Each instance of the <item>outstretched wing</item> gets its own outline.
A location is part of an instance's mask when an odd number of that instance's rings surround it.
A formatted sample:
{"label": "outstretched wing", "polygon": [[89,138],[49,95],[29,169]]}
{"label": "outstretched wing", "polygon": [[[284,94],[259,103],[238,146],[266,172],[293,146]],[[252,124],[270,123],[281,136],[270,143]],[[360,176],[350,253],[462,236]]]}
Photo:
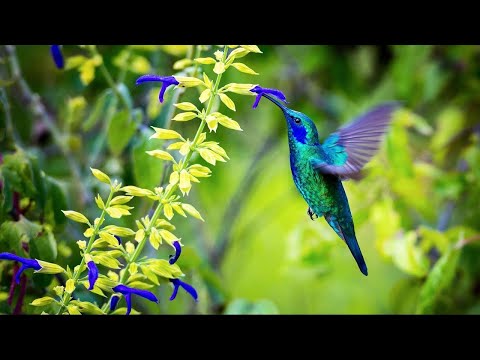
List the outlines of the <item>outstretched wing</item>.
{"label": "outstretched wing", "polygon": [[323,154],[321,161],[317,159],[312,161],[312,165],[319,171],[323,173],[337,175],[344,179],[347,178],[355,178],[358,173],[377,151],[381,142],[382,136],[386,131],[391,120],[392,114],[399,106],[400,104],[396,102],[390,102],[378,106],[360,116],[348,124],[329,136],[321,146]]}

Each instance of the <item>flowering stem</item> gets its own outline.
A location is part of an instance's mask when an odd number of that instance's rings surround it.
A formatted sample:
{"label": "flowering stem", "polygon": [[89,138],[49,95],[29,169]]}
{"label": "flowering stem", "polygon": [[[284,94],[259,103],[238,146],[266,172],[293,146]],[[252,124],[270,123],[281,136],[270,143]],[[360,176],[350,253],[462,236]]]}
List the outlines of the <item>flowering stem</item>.
{"label": "flowering stem", "polygon": [[[143,238],[139,243],[134,252],[130,257],[125,268],[127,269],[130,264],[136,261],[136,260],[141,253],[147,241],[148,236],[152,228],[155,224],[159,216],[164,205],[162,201],[167,199],[178,189],[178,183],[173,186],[165,193],[157,206],[148,226],[145,230],[145,234]],[[206,124],[206,117],[210,114],[218,89],[223,74],[218,74],[212,91],[212,95],[209,100],[206,110],[205,115],[202,119],[193,141],[195,145]],[[179,173],[187,167],[188,167],[188,163],[195,149],[190,148],[184,159],[180,168]],[[128,274],[126,270],[120,279],[120,283],[122,284],[127,280]],[[225,45],[222,61],[225,62],[228,49]],[[103,305],[102,310],[104,311],[108,311],[108,302]]]}
{"label": "flowering stem", "polygon": [[[83,255],[82,260],[78,268],[74,271],[73,278],[75,287],[77,283],[80,276],[84,269],[86,261],[85,259],[85,255],[89,254],[93,246],[94,241],[103,222],[106,214],[106,209],[110,206],[110,202],[113,196],[114,192],[114,186],[111,186],[110,193],[103,209],[99,220],[94,227],[94,231],[88,242],[88,243]],[[58,315],[62,313],[63,309],[67,307],[69,303],[71,298],[69,293],[65,292],[62,299],[62,303],[60,308],[57,313]]]}

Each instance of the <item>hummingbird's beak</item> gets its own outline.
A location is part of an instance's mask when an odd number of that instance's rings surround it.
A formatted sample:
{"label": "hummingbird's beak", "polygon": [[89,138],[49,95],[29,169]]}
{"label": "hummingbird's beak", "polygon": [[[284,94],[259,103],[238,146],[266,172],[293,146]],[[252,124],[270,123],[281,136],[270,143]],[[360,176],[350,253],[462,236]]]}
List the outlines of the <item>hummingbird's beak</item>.
{"label": "hummingbird's beak", "polygon": [[267,94],[263,93],[262,96],[268,99],[275,104],[284,111],[284,112],[288,110],[288,108],[280,102],[280,101],[273,97]]}

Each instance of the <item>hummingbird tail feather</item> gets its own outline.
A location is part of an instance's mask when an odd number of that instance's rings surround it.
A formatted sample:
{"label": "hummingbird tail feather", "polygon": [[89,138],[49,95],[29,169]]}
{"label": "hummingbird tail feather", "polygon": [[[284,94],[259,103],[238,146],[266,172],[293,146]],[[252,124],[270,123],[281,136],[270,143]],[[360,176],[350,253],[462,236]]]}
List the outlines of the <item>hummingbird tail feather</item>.
{"label": "hummingbird tail feather", "polygon": [[365,276],[368,276],[368,271],[367,267],[355,235],[353,231],[344,231],[344,230],[338,221],[334,216],[325,214],[325,218],[330,226],[334,229],[337,234],[345,241],[354,258],[355,259],[360,270]]}

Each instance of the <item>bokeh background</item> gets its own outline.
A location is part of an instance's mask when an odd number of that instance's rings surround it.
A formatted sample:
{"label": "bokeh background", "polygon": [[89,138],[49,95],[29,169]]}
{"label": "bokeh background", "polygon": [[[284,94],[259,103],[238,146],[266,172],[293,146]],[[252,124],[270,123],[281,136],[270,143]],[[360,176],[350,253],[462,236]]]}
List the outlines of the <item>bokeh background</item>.
{"label": "bokeh background", "polygon": [[[263,46],[259,45],[263,53],[250,55],[245,62],[261,75],[256,76],[234,72],[225,74],[223,82],[251,83],[281,89],[286,95],[290,107],[306,114],[314,120],[321,138],[373,106],[389,100],[400,100],[404,106],[396,115],[380,150],[367,167],[362,181],[344,181],[356,228],[357,237],[369,269],[368,278],[360,273],[348,249],[322,218],[312,222],[307,214],[307,205],[297,191],[291,178],[285,121],[280,110],[264,99],[257,109],[252,109],[253,98],[232,95],[238,111],[224,111],[241,124],[244,132],[220,131],[209,135],[225,148],[231,160],[213,167],[213,176],[193,187],[188,199],[203,215],[205,223],[176,216],[173,221],[185,247],[179,264],[199,291],[200,300],[196,305],[184,294],[174,302],[161,301],[159,306],[140,301],[135,306],[144,313],[254,314],[259,313],[301,314],[476,313],[480,313],[480,175],[480,46]],[[24,150],[36,158],[39,166],[58,186],[52,203],[95,215],[96,203],[82,197],[78,181],[90,192],[102,191],[90,175],[89,167],[99,168],[126,183],[150,188],[160,183],[164,169],[162,163],[143,154],[151,148],[145,128],[150,125],[162,127],[171,116],[175,90],[168,90],[164,104],[157,103],[158,87],[134,85],[137,77],[143,73],[173,74],[172,66],[189,51],[189,46],[98,46],[111,73],[124,84],[134,104],[145,112],[135,126],[108,121],[101,102],[108,85],[97,69],[90,84],[86,87],[76,70],[60,71],[53,65],[48,46],[17,46],[17,55],[23,76],[33,91],[39,94],[56,121],[65,145],[80,170],[79,179],[72,178],[68,163],[47,126],[35,118],[8,83],[2,82],[2,110],[0,114],[1,152],[12,151],[12,145],[5,136],[5,104],[10,104],[13,123]],[[79,256],[75,241],[81,238],[81,228],[72,222],[62,222],[59,216],[53,230],[61,264],[77,264]],[[0,270],[0,313],[12,312],[4,300],[11,279],[4,264]],[[193,136],[196,124],[175,122],[172,129]],[[147,212],[151,203],[137,201],[133,219]],[[188,91],[181,95],[181,101],[198,102],[198,93]],[[29,284],[29,294],[39,296],[45,283]],[[63,46],[66,57],[82,53],[76,46]],[[161,299],[166,299],[172,289],[160,286]],[[9,71],[3,68],[1,76],[7,76]],[[205,54],[216,51],[213,45]],[[130,225],[126,217],[122,225]]]}

